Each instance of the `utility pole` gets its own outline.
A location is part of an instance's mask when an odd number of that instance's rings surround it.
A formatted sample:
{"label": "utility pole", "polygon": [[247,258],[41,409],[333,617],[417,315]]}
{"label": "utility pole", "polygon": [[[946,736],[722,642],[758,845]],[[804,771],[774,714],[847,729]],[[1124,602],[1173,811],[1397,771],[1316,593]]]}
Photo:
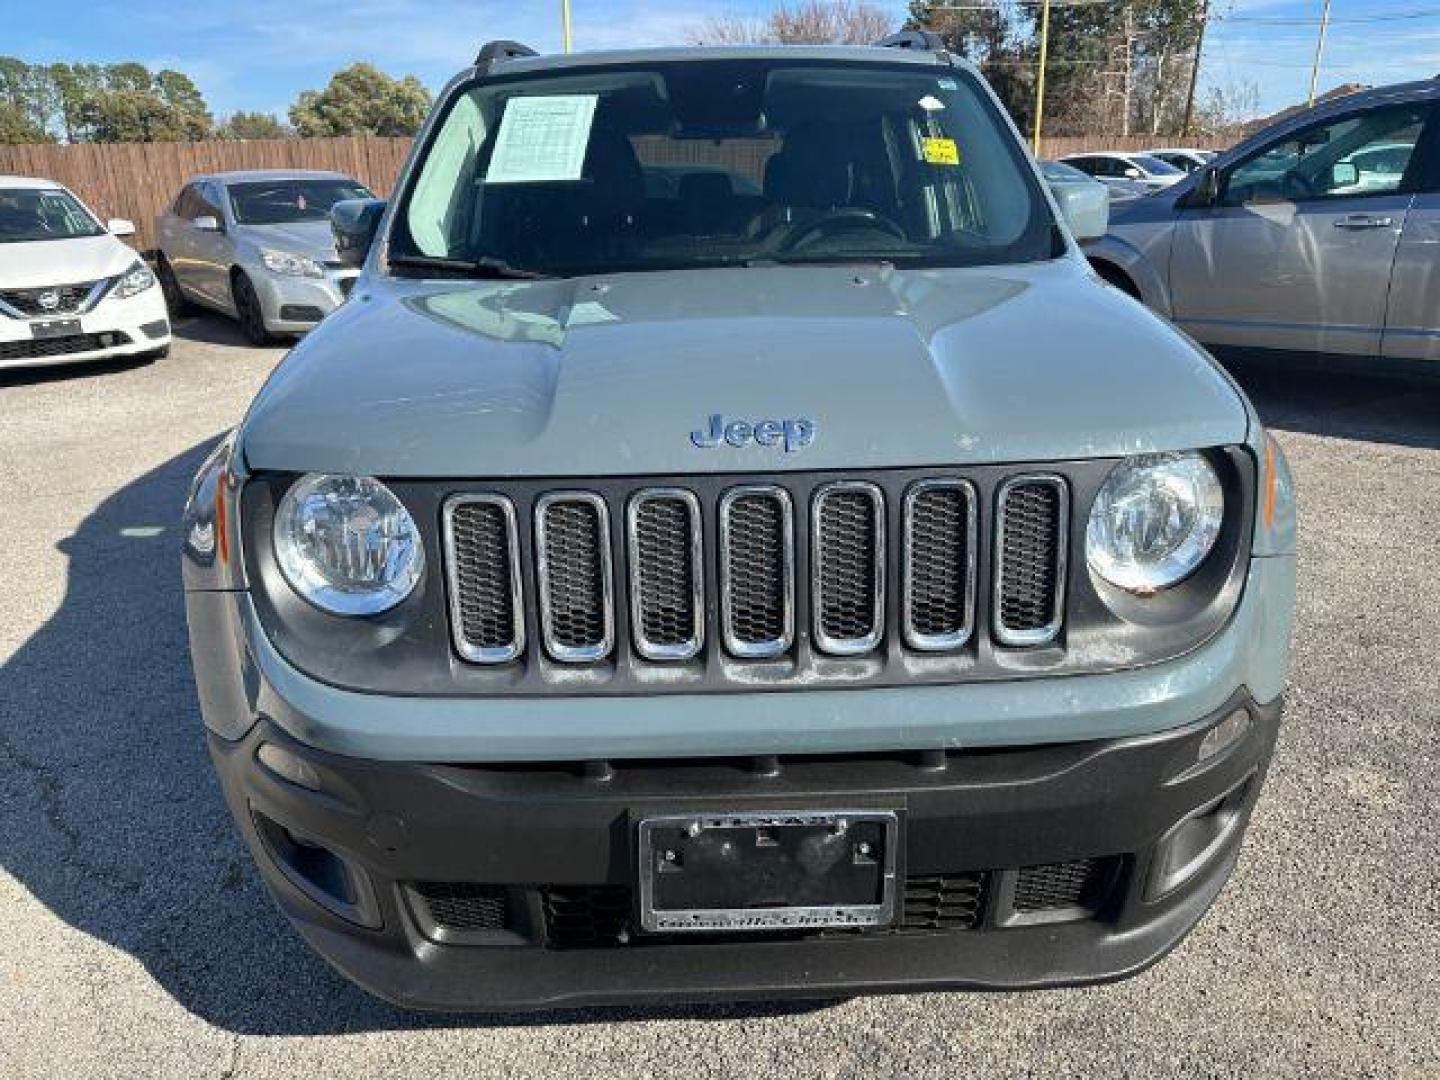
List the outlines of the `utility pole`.
{"label": "utility pole", "polygon": [[1182,137],[1188,139],[1191,134],[1194,108],[1203,44],[1208,22],[1209,0],[1203,0],[1200,24],[1196,41],[1182,126]]}
{"label": "utility pole", "polygon": [[563,52],[567,54],[572,51],[572,35],[571,0],[561,0],[562,36]]}
{"label": "utility pole", "polygon": [[1035,113],[1032,143],[1032,152],[1038,157],[1041,151],[1041,135],[1043,116],[1045,81],[1048,52],[1048,35],[1051,0],[1043,0],[1040,36],[1040,44],[1035,107]]}
{"label": "utility pole", "polygon": [[1309,88],[1308,105],[1313,106],[1316,100],[1318,78],[1323,52],[1328,24],[1331,4],[1330,0],[1322,0],[1322,13]]}

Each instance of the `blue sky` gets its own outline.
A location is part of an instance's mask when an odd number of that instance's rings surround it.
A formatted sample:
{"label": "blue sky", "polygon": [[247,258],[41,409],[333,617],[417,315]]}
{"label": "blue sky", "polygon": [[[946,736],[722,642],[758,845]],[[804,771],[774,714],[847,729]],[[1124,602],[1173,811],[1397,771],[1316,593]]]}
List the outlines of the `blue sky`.
{"label": "blue sky", "polygon": [[[542,51],[559,49],[558,0],[251,0],[247,2],[176,5],[173,0],[131,0],[102,3],[71,2],[59,18],[51,5],[33,0],[0,0],[1,52],[36,62],[58,60],[116,61],[128,59],[185,70],[196,79],[218,116],[243,108],[282,114],[300,90],[323,85],[332,71],[357,59],[369,59],[393,74],[414,73],[434,89],[472,58],[480,42],[502,36],[526,41]],[[1214,9],[1229,16],[1212,25],[1205,49],[1202,84],[1257,86],[1261,112],[1273,111],[1305,96],[1320,0],[1212,0]],[[1440,0],[1334,0],[1332,26],[1321,76],[1321,89],[1346,81],[1381,83],[1440,74]],[[765,0],[573,0],[576,48],[684,42],[688,28],[716,13],[761,14],[770,6]],[[900,20],[906,7],[904,0],[878,0]]]}

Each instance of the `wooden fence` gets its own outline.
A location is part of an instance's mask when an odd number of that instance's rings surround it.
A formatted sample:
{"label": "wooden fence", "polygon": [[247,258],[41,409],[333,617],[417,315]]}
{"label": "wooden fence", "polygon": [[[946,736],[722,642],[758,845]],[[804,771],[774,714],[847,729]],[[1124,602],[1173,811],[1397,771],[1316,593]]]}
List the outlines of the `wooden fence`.
{"label": "wooden fence", "polygon": [[138,231],[133,243],[140,251],[153,247],[153,220],[170,203],[188,178],[200,174],[239,169],[294,168],[336,170],[357,178],[379,194],[388,194],[411,143],[408,138],[346,137],[341,138],[175,143],[43,145],[0,145],[0,173],[48,178],[68,186],[103,219],[115,217],[133,219]]}
{"label": "wooden fence", "polygon": [[[388,195],[411,143],[408,138],[361,137],[136,144],[0,145],[0,173],[53,179],[71,188],[103,218],[130,218],[139,230],[133,244],[142,251],[153,247],[153,218],[170,203],[185,181],[194,175],[229,170],[269,168],[332,169],[355,177],[379,194]],[[1096,149],[1139,149],[1166,142],[1165,138],[1089,136],[1044,139],[1041,156],[1053,157]],[[1225,142],[1201,138],[1189,143],[1204,148],[1222,148]]]}

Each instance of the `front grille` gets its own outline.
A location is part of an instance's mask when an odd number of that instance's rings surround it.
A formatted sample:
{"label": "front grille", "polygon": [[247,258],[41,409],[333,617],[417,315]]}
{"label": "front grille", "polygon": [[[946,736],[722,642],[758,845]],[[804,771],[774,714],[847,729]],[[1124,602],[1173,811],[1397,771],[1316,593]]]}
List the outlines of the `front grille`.
{"label": "front grille", "polygon": [[1032,913],[1094,906],[1105,872],[1105,863],[1098,859],[1087,859],[1064,863],[1047,864],[1023,868],[1017,874],[1013,902],[1014,911],[1021,913]]}
{"label": "front grille", "polygon": [[722,628],[727,648],[734,656],[756,658],[780,655],[790,648],[794,635],[794,518],[791,498],[784,489],[772,486],[748,486],[727,491],[720,508]]}
{"label": "front grille", "polygon": [[419,882],[412,887],[414,895],[423,905],[426,914],[434,927],[450,934],[506,929],[509,919],[507,895],[503,887],[462,882]]}
{"label": "front grille", "polygon": [[627,527],[632,580],[632,617],[637,651],[649,660],[685,660],[697,655],[703,643],[704,621],[701,520],[698,500],[688,490],[658,489],[638,493],[630,502]]}
{"label": "front grille", "polygon": [[55,338],[0,342],[0,361],[23,359],[44,359],[100,350],[132,343],[129,335],[121,332],[109,332],[98,334],[83,334]]}
{"label": "front grille", "polygon": [[986,874],[968,873],[906,877],[903,899],[902,926],[907,929],[973,929],[983,918]]}
{"label": "front grille", "polygon": [[[90,281],[66,285],[17,289],[0,290],[0,301],[23,316],[31,318],[72,315],[80,312],[86,308],[88,299],[97,282]],[[47,294],[54,294],[54,303],[47,306],[40,299]]]}
{"label": "front grille", "polygon": [[562,492],[544,496],[536,506],[536,527],[542,635],[547,650],[554,659],[564,662],[589,662],[607,657],[613,645],[613,576],[607,506],[599,496],[584,492]]}
{"label": "front grille", "polygon": [[[1063,606],[1070,489],[1057,476],[996,477],[982,485],[967,477],[910,475],[886,486],[867,480],[788,479],[786,483],[728,484],[721,478],[694,478],[689,484],[601,484],[597,490],[551,490],[526,482],[500,492],[455,494],[445,504],[445,552],[452,634],[457,655],[480,665],[525,660],[534,641],[544,656],[563,665],[611,663],[605,684],[641,678],[650,664],[677,664],[664,688],[679,690],[710,677],[769,686],[785,670],[733,663],[786,658],[821,676],[863,675],[867,669],[826,663],[825,656],[894,658],[908,649],[912,671],[933,679],[964,674],[945,654],[986,655],[972,645],[977,624],[991,629],[993,642],[1011,649],[1053,642],[1060,631]],[[526,687],[565,678],[564,669],[541,663]],[[993,549],[993,587],[981,598],[982,556]]]}
{"label": "front grille", "polygon": [[869,483],[843,482],[825,486],[815,497],[813,513],[813,547],[816,643],[823,651],[839,655],[867,653],[877,645],[884,628],[884,502],[880,489]]}
{"label": "front grille", "polygon": [[552,946],[562,948],[600,947],[622,944],[629,939],[633,905],[631,890],[624,886],[593,885],[589,886],[547,886],[539,891],[544,916],[546,942]]}
{"label": "front grille", "polygon": [[448,552],[452,624],[457,650],[466,659],[492,663],[512,660],[523,651],[525,637],[521,601],[521,581],[518,558],[518,540],[513,504],[502,495],[459,496],[447,502],[445,514],[445,541]]}
{"label": "front grille", "polygon": [[994,607],[997,639],[1007,645],[1035,645],[1050,642],[1058,635],[1062,614],[1064,577],[1066,570],[1065,547],[1068,534],[1067,490],[1062,478],[1050,476],[1029,476],[1012,479],[1002,486],[997,499],[998,528]]}

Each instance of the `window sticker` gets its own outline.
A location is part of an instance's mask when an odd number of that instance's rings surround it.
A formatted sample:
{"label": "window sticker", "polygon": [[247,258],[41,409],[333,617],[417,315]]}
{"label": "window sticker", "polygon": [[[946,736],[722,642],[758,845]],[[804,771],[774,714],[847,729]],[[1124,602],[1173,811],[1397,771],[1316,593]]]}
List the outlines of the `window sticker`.
{"label": "window sticker", "polygon": [[938,87],[943,90],[956,90],[958,86],[957,82],[953,79],[949,78],[942,78],[936,81]]}
{"label": "window sticker", "polygon": [[918,101],[919,107],[927,111],[939,111],[944,110],[945,104],[932,95],[927,94]]}
{"label": "window sticker", "polygon": [[486,179],[490,184],[572,181],[580,179],[597,102],[597,95],[554,95],[512,98],[507,102]]}
{"label": "window sticker", "polygon": [[925,162],[934,165],[958,166],[960,161],[958,146],[954,139],[938,137],[926,137],[921,139],[922,147],[922,155]]}

